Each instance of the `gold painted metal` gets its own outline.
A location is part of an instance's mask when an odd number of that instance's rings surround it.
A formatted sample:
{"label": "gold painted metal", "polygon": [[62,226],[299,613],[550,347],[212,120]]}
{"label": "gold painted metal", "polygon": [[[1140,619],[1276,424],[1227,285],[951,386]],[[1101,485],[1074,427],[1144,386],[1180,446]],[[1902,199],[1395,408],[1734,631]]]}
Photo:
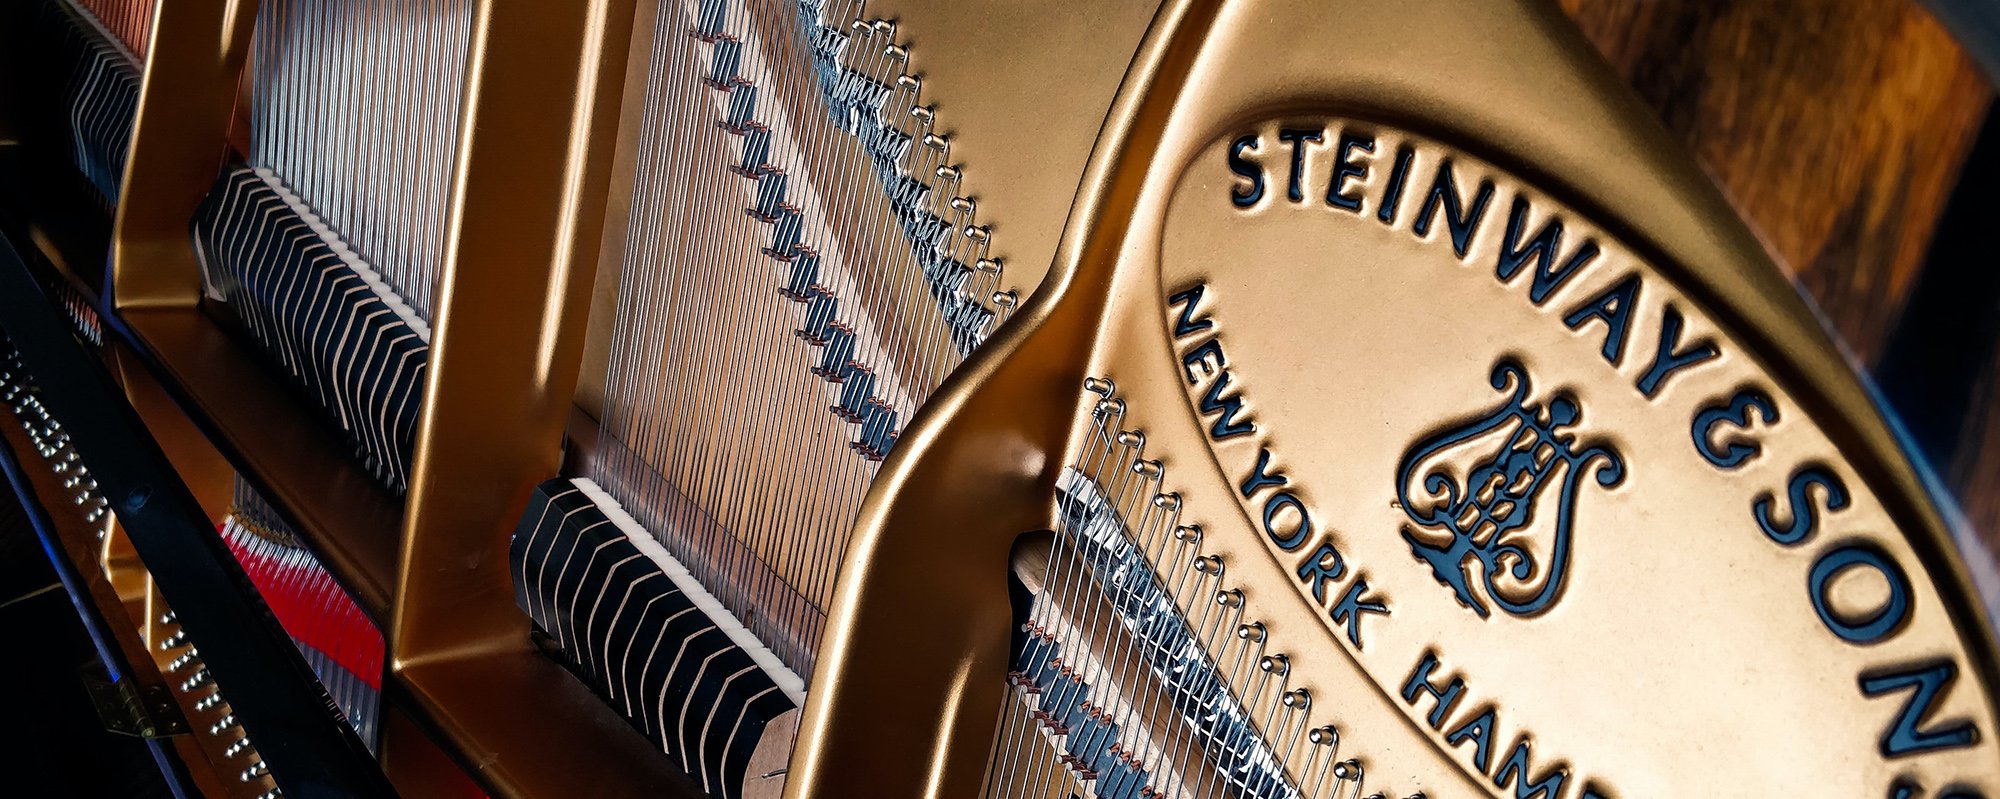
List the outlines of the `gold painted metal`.
{"label": "gold painted metal", "polygon": [[[664,757],[555,663],[532,649],[506,566],[507,542],[532,486],[557,472],[595,273],[633,12],[630,0],[597,0],[576,4],[523,4],[490,0],[477,5],[438,305],[405,515],[389,638],[393,695],[407,698],[411,717],[445,742],[458,762],[489,792],[503,796],[558,796],[588,784],[597,796],[657,795],[665,786],[684,786]],[[410,761],[390,759],[391,779]]]}
{"label": "gold painted metal", "polygon": [[[1163,325],[1161,258],[1214,221],[1182,221],[1179,186],[1221,197],[1213,152],[1217,137],[1285,122],[1343,120],[1433,137],[1429,151],[1484,161],[1508,187],[1530,186],[1623,244],[1746,351],[1839,451],[1929,578],[1970,659],[1958,685],[1978,687],[1983,700],[1951,706],[1991,724],[1992,630],[1950,539],[1951,528],[1850,367],[1710,185],[1548,4],[1468,0],[1388,7],[1185,0],[1093,6],[1091,25],[1035,27],[1035,7],[994,14],[883,4],[919,46],[911,49],[953,138],[1015,285],[1025,289],[1048,266],[1041,290],[912,424],[869,495],[840,585],[788,782],[787,796],[855,796],[862,776],[871,795],[968,796],[980,782],[1005,668],[1007,555],[1019,533],[1049,527],[1055,474],[1076,446],[1083,375],[1109,372],[1151,421],[1149,432],[1238,561],[1268,560],[1246,519],[1227,512],[1229,480],[1201,435]],[[675,779],[647,744],[565,672],[530,649],[505,571],[506,538],[531,485],[555,473],[569,398],[591,407],[598,367],[576,393],[582,342],[598,259],[604,206],[612,181],[622,66],[645,51],[626,0],[557,8],[486,1],[479,8],[429,383],[406,512],[346,462],[345,450],[196,308],[200,291],[186,226],[219,165],[254,3],[162,2],[114,240],[112,297],[172,390],[265,486],[372,616],[391,620],[392,692],[493,792],[552,796],[586,783],[609,795],[639,795]],[[1351,660],[1296,607],[1273,630],[1319,648],[1315,675],[1333,695],[1382,696],[1396,676]],[[1437,769],[1433,792],[1484,789],[1388,702],[1373,711],[1374,746]],[[1321,341],[1231,353],[1263,368],[1315,362]],[[1291,447],[1341,438],[1334,422],[1288,424]],[[1291,599],[1269,564],[1255,600],[1276,609]],[[1393,596],[1414,606],[1440,589],[1420,573]],[[1405,556],[1373,559],[1370,573],[1423,568]],[[1273,224],[1264,243],[1307,240]]]}
{"label": "gold painted metal", "polygon": [[[373,619],[387,619],[394,578],[399,501],[352,462],[347,445],[298,400],[294,391],[200,308],[199,268],[188,227],[224,160],[257,3],[195,0],[161,4],[145,66],[125,177],[112,237],[110,301],[131,332],[155,378],[267,498],[284,510],[326,566]],[[213,514],[213,480],[192,485]],[[137,370],[122,369],[126,383],[132,384]]]}
{"label": "gold painted metal", "polygon": [[[392,638],[399,664],[407,666],[518,635],[524,629],[505,570],[506,541],[532,486],[556,472],[594,272],[620,87],[632,6],[627,0],[597,0],[577,8],[518,8],[506,3],[481,2],[476,12],[444,261],[408,501]],[[570,71],[549,71],[548,64],[571,65]]]}
{"label": "gold painted metal", "polygon": [[[1511,796],[1396,692],[1427,647],[1470,686],[1453,722],[1489,703],[1500,713],[1494,765],[1529,734],[1540,770],[1566,762],[1570,798],[1588,783],[1627,795],[1884,795],[1895,778],[2000,789],[1994,749],[1996,658],[1990,613],[1955,546],[1949,516],[1841,353],[1722,198],[1550,3],[1449,0],[1419,4],[1322,4],[1280,0],[1183,0],[1163,9],[1126,75],[1043,287],[913,422],[868,495],[843,572],[787,784],[787,796],[859,796],[858,774],[872,795],[964,797],[981,784],[1006,666],[1008,548],[1019,533],[1049,526],[1055,475],[1076,449],[1083,377],[1111,376],[1180,491],[1315,696],[1326,697],[1372,772],[1395,774],[1397,793]],[[1438,426],[1490,407],[1498,396],[1483,382],[1497,354],[1527,358],[1539,400],[1560,385],[1583,397],[1587,437],[1605,436],[1632,452],[1624,489],[1585,484],[1576,567],[1561,604],[1532,619],[1477,620],[1403,542],[1390,468],[1408,445],[1437,429],[1367,428],[1362,420],[1423,413]],[[1401,615],[1362,623],[1370,638],[1358,654],[1306,598],[1239,498],[1248,442],[1212,443],[1164,299],[1197,279],[1211,280],[1216,323],[1252,414],[1329,530]],[[1577,282],[1593,291],[1627,270],[1646,280],[1629,349],[1616,370],[1595,359],[1601,325],[1573,332],[1551,316],[1589,295],[1573,285],[1538,310],[1524,298],[1526,278],[1497,282],[1492,261],[1515,192],[1606,245],[1606,265]],[[1418,153],[1391,240],[1374,219],[1324,207],[1331,137],[1311,152],[1305,211],[1282,210],[1287,152],[1273,139],[1276,125],[1365,130]],[[1845,645],[1821,628],[1802,589],[1814,554],[1855,539],[1874,542],[1907,569],[1915,596],[1911,620],[1878,648]],[[1953,657],[1958,677],[1932,724],[1969,720],[1983,735],[1975,746],[1884,762],[1875,746],[1904,697],[1864,698],[1857,673],[1933,657]],[[1742,475],[1673,473],[1692,462],[1688,415],[1698,402],[1746,381],[1773,391],[1789,421],[1766,438],[1767,455]],[[1800,552],[1764,540],[1747,512],[1757,487],[1779,491],[1799,458],[1835,463],[1855,501]],[[1497,194],[1462,266],[1441,230],[1414,244],[1410,228],[1439,160],[1457,157],[1464,191],[1490,176]],[[1652,418],[1632,383],[1647,369],[1668,300],[1687,313],[1687,335],[1722,342],[1717,366],[1670,379]],[[1249,216],[1229,208],[1228,137],[1262,133],[1268,198]],[[1711,646],[1743,671],[1649,672],[1659,640]],[[1769,730],[1803,730],[1815,745],[1754,739],[1693,723],[1720,718]],[[1606,604],[1647,590],[1684,598],[1692,619],[1663,604]],[[1868,607],[1866,586],[1836,591],[1835,608]],[[1339,368],[1362,364],[1365,381],[1342,383]],[[1389,156],[1377,150],[1373,193]]]}
{"label": "gold painted metal", "polygon": [[[973,795],[980,784],[999,706],[1011,614],[1006,585],[1009,552],[1022,532],[1052,527],[1054,484],[1066,443],[1078,428],[1081,408],[1047,399],[1076,395],[1107,298],[1077,285],[1087,279],[1106,280],[1117,242],[1081,232],[1125,227],[1143,186],[1138,166],[1148,161],[1193,50],[1216,10],[1193,3],[1172,1],[1163,6],[1138,50],[1091,159],[1050,274],[1014,317],[951,377],[906,432],[869,491],[842,570],[786,786],[789,797],[856,795],[850,775],[863,774],[880,795],[951,797]],[[936,534],[945,523],[955,531],[949,537]]]}
{"label": "gold painted metal", "polygon": [[[174,468],[175,475],[188,487],[211,523],[219,524],[226,517],[235,471],[131,352],[119,341],[111,340],[101,350],[124,394]],[[152,587],[150,574],[114,515],[101,549],[101,566],[128,602],[158,593]],[[150,630],[152,625],[142,623],[142,630]],[[140,614],[143,623],[149,618]]]}
{"label": "gold painted metal", "polygon": [[585,330],[574,405],[592,421],[602,416],[604,385],[616,318],[618,293],[632,215],[619,211],[631,207],[640,153],[649,57],[653,50],[654,26],[640,21],[657,18],[658,0],[634,0],[630,39],[627,43],[619,118],[611,151],[612,167],[606,190],[606,198],[597,263],[607,267],[595,270]]}
{"label": "gold painted metal", "polygon": [[1026,297],[1042,280],[1054,257],[1078,186],[1108,112],[1145,33],[1162,5],[1158,0],[1123,0],[1076,3],[1047,0],[1000,3],[942,3],[923,0],[870,0],[867,14],[893,20],[909,41],[909,70],[923,80],[923,97],[934,106],[941,133],[951,140],[952,163],[964,173],[966,194],[977,202],[980,219],[993,225],[991,256],[1004,263],[1003,286]]}
{"label": "gold painted metal", "polygon": [[116,308],[194,307],[200,296],[199,268],[189,242],[189,222],[217,176],[227,152],[225,147],[257,4],[254,0],[174,0],[156,4],[152,39],[146,55],[120,199],[113,227],[111,295]]}
{"label": "gold painted metal", "polygon": [[378,728],[382,730],[376,754],[385,773],[390,775],[398,794],[409,797],[450,797],[467,795],[467,778],[463,769],[396,705],[384,702],[378,706]]}
{"label": "gold painted metal", "polygon": [[[1126,68],[1159,7],[1156,0],[1125,0],[1081,5],[1037,1],[999,6],[954,3],[870,2],[864,16],[892,21],[898,42],[909,43],[910,70],[923,80],[919,102],[935,107],[940,132],[950,138],[951,163],[965,173],[964,191],[978,203],[980,220],[993,222],[994,255],[1007,264],[1002,287],[1024,295],[1043,277],[1093,145]],[[569,430],[575,458],[596,456],[594,421],[600,411],[625,235],[623,214],[612,214],[600,262],[612,266],[599,271],[575,419]],[[634,32],[626,109],[610,207],[625,208],[629,202],[646,69],[645,54],[652,50],[649,26],[637,25]],[[835,786],[859,786],[877,759],[909,760],[910,752],[868,745],[874,735],[852,732],[842,735],[852,746],[872,749],[864,758],[829,755]],[[984,576],[1004,596],[1004,556],[1014,531],[1046,525],[1047,510],[1034,503],[995,508],[1018,515],[995,551],[1002,557]],[[955,608],[938,608],[934,626],[911,630],[926,646],[939,646],[941,631],[960,627]],[[935,708],[911,707],[917,730],[934,731]],[[793,124],[811,124],[824,114],[794,108]],[[768,93],[779,102],[816,102],[803,93]],[[753,471],[785,468],[782,460],[733,466]],[[1068,408],[1047,429],[1066,432],[1071,423]],[[862,251],[878,243],[842,239],[842,245]],[[814,689],[808,704],[840,692]],[[869,564],[855,561],[844,568],[865,570]],[[906,795],[885,786],[879,795]],[[645,7],[638,18],[651,19],[654,11]],[[990,727],[988,716],[972,722]],[[897,668],[898,679],[914,675]]]}
{"label": "gold painted metal", "polygon": [[557,666],[533,651],[505,569],[506,540],[530,486],[555,472],[593,272],[631,5],[623,0],[557,4],[480,3],[463,115],[445,267],[410,493],[400,501],[357,469],[340,440],[204,308],[187,225],[223,163],[255,2],[163,2],[145,77],[113,247],[112,298],[160,383],[289,521],[370,616],[388,625],[392,672],[385,684],[385,712],[415,719],[387,729],[384,764],[398,785],[439,785],[438,759],[410,735],[429,734],[494,795],[564,795],[580,784],[593,784],[606,795],[653,795],[681,779],[636,733]]}
{"label": "gold painted metal", "polygon": [[148,584],[144,565],[123,529],[115,523],[115,516],[113,522],[106,531],[99,548],[98,565],[111,583],[117,596],[124,602],[143,602],[146,596]]}
{"label": "gold painted metal", "polygon": [[[1158,0],[1121,0],[1080,4],[1048,0],[999,4],[871,0],[865,16],[893,21],[899,41],[907,41],[910,72],[921,77],[920,103],[934,107],[939,132],[950,140],[951,163],[964,174],[964,192],[978,203],[978,219],[992,225],[992,256],[1004,264],[1001,287],[1025,297],[1043,278],[1097,134],[1124,71],[1159,5]],[[615,314],[619,268],[600,269],[576,404],[594,419],[599,415]],[[652,43],[650,25],[635,25],[628,74],[626,116],[620,127],[620,156],[614,172],[610,209],[628,209],[641,119],[646,62]],[[624,259],[626,214],[614,213],[606,226],[602,264],[619,265]],[[818,100],[803,92],[767,92],[777,102],[817,104]],[[806,124],[825,112],[798,110],[790,118]],[[652,19],[655,6],[645,3],[637,18]]]}

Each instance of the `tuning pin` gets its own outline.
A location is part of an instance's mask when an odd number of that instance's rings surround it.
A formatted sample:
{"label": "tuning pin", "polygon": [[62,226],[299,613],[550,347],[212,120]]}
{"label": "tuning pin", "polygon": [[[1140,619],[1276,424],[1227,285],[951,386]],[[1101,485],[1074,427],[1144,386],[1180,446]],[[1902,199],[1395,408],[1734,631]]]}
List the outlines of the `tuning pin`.
{"label": "tuning pin", "polygon": [[1202,528],[1198,525],[1182,525],[1175,528],[1174,539],[1187,545],[1198,547],[1202,537]]}
{"label": "tuning pin", "polygon": [[1136,450],[1143,450],[1146,438],[1143,432],[1137,431],[1120,431],[1116,437],[1117,443],[1123,446],[1130,447]]}
{"label": "tuning pin", "polygon": [[[1273,752],[1281,751],[1280,761],[1290,768],[1297,754],[1298,745],[1306,726],[1311,705],[1310,694],[1302,687],[1286,695],[1284,701],[1289,710],[1279,726],[1278,750]],[[1294,772],[1302,776],[1308,772],[1308,768],[1299,768]],[[1311,747],[1308,752],[1316,752],[1319,747]],[[1310,766],[1310,756],[1306,765]]]}
{"label": "tuning pin", "polygon": [[1158,520],[1149,524],[1139,543],[1143,554],[1149,562],[1156,564],[1160,562],[1164,543],[1168,539],[1167,532],[1177,529],[1179,523],[1182,504],[1182,497],[1176,492],[1157,493],[1152,499],[1151,503],[1154,510],[1158,512]]}
{"label": "tuning pin", "polygon": [[1363,768],[1358,760],[1348,759],[1337,764],[1334,768],[1333,773],[1337,781],[1336,789],[1340,783],[1353,782],[1354,788],[1350,796],[1359,798],[1364,772]]}
{"label": "tuning pin", "polygon": [[[1174,596],[1177,604],[1183,607],[1192,608],[1193,603],[1187,600],[1202,596],[1207,581],[1212,577],[1219,580],[1224,568],[1222,558],[1214,555],[1206,556],[1197,556],[1187,559],[1188,569],[1175,577]],[[1186,584],[1189,571],[1197,575],[1190,590]],[[1194,540],[1198,542],[1198,535]]]}
{"label": "tuning pin", "polygon": [[[1259,663],[1259,668],[1270,678],[1276,678],[1276,687],[1273,701],[1266,715],[1262,728],[1268,732],[1277,729],[1276,724],[1282,710],[1288,708],[1293,700],[1292,693],[1285,691],[1289,678],[1289,658],[1282,654],[1274,654],[1262,658]],[[1264,683],[1260,681],[1257,695],[1261,696]],[[1245,709],[1255,709],[1253,705]]]}
{"label": "tuning pin", "polygon": [[[1310,744],[1306,763],[1296,772],[1301,776],[1304,799],[1313,799],[1322,796],[1327,777],[1338,751],[1339,736],[1337,731],[1331,724],[1309,730],[1305,737]],[[1318,772],[1314,773],[1315,763],[1323,763]],[[1311,781],[1308,785],[1303,781],[1309,777]],[[1326,757],[1321,760],[1322,751]]]}
{"label": "tuning pin", "polygon": [[268,767],[264,761],[260,760],[247,768],[239,775],[242,782],[251,782],[268,775]]}
{"label": "tuning pin", "polygon": [[1219,579],[1224,569],[1222,557],[1214,555],[1193,557],[1189,561],[1189,570],[1196,574],[1190,593],[1183,593],[1186,574],[1184,573],[1176,580],[1175,592],[1177,604],[1192,609],[1194,603],[1190,601],[1203,595],[1207,581],[1211,578]]}
{"label": "tuning pin", "polygon": [[1114,398],[1101,401],[1092,409],[1097,423],[1106,427],[1114,427],[1123,416],[1125,411],[1125,404],[1123,400]]}

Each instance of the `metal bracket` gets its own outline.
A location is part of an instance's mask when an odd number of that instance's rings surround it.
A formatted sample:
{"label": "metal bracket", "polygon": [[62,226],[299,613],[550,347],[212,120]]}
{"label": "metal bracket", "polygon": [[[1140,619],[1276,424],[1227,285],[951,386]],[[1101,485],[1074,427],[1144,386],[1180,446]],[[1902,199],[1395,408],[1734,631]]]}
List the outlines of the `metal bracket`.
{"label": "metal bracket", "polygon": [[187,734],[189,730],[187,721],[165,685],[138,685],[131,679],[117,679],[88,670],[80,676],[101,721],[110,732],[150,739]]}

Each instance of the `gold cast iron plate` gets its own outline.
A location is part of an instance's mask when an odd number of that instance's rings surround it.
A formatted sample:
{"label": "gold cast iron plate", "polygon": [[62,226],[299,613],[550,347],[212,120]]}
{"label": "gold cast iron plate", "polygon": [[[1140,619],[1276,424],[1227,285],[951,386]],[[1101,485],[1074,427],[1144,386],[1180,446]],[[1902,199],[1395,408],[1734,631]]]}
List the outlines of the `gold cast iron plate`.
{"label": "gold cast iron plate", "polygon": [[[831,614],[787,786],[790,796],[849,795],[856,768],[894,795],[961,796],[976,790],[1000,703],[1009,611],[997,564],[1020,532],[1047,525],[1056,472],[1081,449],[1084,377],[1110,377],[1185,508],[1278,651],[1292,655],[1292,683],[1315,696],[1311,721],[1342,730],[1341,756],[1367,765],[1368,795],[1551,797],[1750,796],[1995,797],[1994,640],[1972,580],[1992,568],[1962,560],[1942,509],[1841,354],[1714,188],[1550,3],[1527,0],[1431,0],[1421,3],[1176,0],[1162,5],[1106,118],[1046,281],[908,427],[864,503]],[[1546,268],[1533,256],[1502,279],[1498,262],[1517,197],[1524,200],[1518,251],[1560,217],[1565,231]],[[1416,224],[1448,155],[1461,219],[1490,181],[1484,212],[1455,238],[1441,208]],[[1662,339],[1684,356],[1712,343],[1716,356],[1649,381]],[[1570,278],[1531,298],[1536,273],[1561,269],[1588,239],[1599,251]],[[1339,551],[1342,567],[1323,581],[1299,569],[1323,544]],[[1249,480],[1266,450],[1282,484]],[[1402,145],[1412,152],[1400,193],[1389,188]],[[1592,303],[1631,276],[1636,295]],[[1454,486],[1490,512],[1450,507]],[[1771,534],[1752,513],[1767,491]],[[1367,147],[1342,147],[1343,132],[1372,137]],[[1818,522],[1790,533],[1809,506]]]}
{"label": "gold cast iron plate", "polygon": [[1131,402],[1131,416],[1220,548],[1277,650],[1292,652],[1297,684],[1312,688],[1381,785],[1454,797],[1476,789],[1514,797],[1523,782],[1549,779],[1550,796],[1899,796],[1951,796],[1950,790],[2000,791],[1992,684],[1978,653],[1987,627],[1954,581],[1937,582],[1869,485],[1746,338],[1735,335],[1653,263],[1561,201],[1470,153],[1383,124],[1303,115],[1246,125],[1209,145],[1181,175],[1162,229],[1160,303],[1128,302],[1121,343],[1149,324],[1170,342],[1175,389],[1153,367],[1128,380],[1116,351],[1102,361]]}

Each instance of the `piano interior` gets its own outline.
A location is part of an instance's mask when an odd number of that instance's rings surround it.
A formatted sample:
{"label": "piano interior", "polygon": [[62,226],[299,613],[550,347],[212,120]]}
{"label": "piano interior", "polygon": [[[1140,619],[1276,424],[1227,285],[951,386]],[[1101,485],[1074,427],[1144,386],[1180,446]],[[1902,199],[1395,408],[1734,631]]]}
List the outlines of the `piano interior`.
{"label": "piano interior", "polygon": [[[1793,281],[1791,254],[1766,245],[1777,205],[1655,110],[1599,55],[1620,32],[1601,3],[1569,1],[1023,0],[1002,4],[888,0],[6,0],[0,7],[0,182],[0,393],[11,407],[1,464],[115,679],[96,689],[164,764],[175,795],[1411,799],[1415,797],[2000,796],[2000,655],[1992,458],[1919,449],[1868,374],[1864,342],[1801,292],[1915,270],[1891,244]],[[1901,85],[1795,89],[1801,94],[1912,91],[1945,107],[1983,109],[1991,95],[1966,54],[1943,78],[1891,58],[1958,46],[1927,11],[1869,6],[1910,26],[1881,59]],[[1954,235],[1950,174],[1869,207],[1929,210],[1940,242]],[[1849,165],[1947,138],[1920,126],[1843,141]],[[1921,285],[1947,294],[1976,258],[1939,245]],[[1992,138],[1965,134],[1936,151],[1974,183]],[[1982,377],[1959,440],[2000,400]],[[1810,31],[1768,34],[1786,47],[1841,49]],[[1951,345],[1999,354],[1997,323]]]}

